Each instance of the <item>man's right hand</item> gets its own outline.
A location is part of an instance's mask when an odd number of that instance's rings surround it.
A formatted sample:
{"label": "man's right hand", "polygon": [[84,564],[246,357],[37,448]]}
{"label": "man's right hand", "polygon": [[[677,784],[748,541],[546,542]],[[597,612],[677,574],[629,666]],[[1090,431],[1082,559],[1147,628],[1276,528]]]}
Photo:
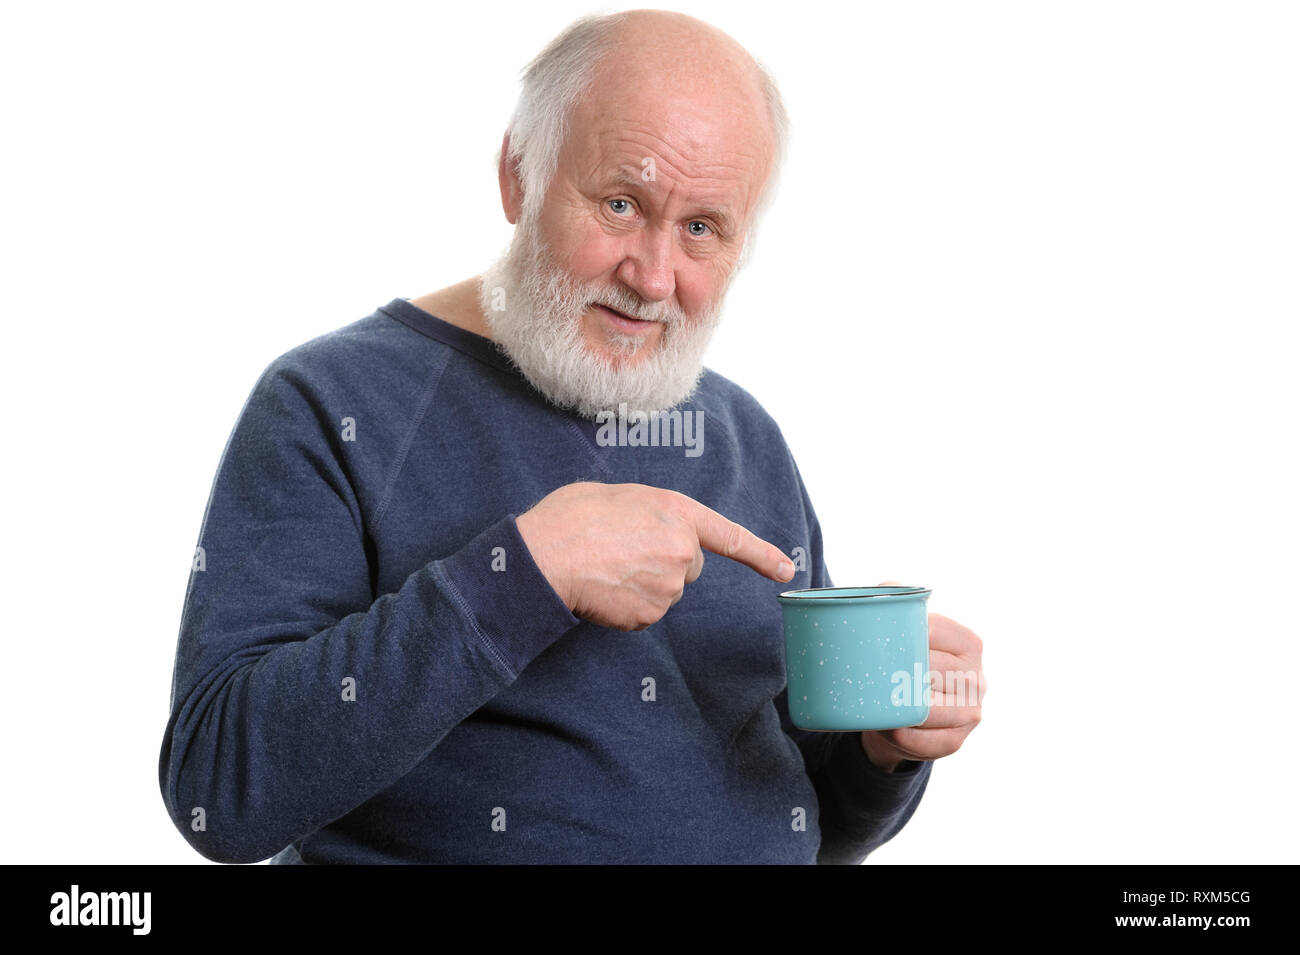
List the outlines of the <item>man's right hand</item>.
{"label": "man's right hand", "polygon": [[558,488],[516,519],[517,526],[536,564],[574,615],[619,630],[641,630],[658,621],[682,596],[686,584],[696,581],[703,567],[703,548],[735,560],[778,582],[788,582],[794,575],[793,563],[781,550],[690,497],[674,491],[645,485],[580,482]]}

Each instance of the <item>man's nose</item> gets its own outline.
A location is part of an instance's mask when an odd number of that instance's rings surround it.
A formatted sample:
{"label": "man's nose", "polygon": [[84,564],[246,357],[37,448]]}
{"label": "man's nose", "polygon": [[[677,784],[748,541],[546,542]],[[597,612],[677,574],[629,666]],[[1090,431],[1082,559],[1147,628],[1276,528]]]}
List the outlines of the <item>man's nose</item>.
{"label": "man's nose", "polygon": [[624,257],[616,272],[616,277],[645,300],[655,302],[666,300],[675,292],[674,250],[671,230],[646,228],[641,230],[633,237],[629,238]]}

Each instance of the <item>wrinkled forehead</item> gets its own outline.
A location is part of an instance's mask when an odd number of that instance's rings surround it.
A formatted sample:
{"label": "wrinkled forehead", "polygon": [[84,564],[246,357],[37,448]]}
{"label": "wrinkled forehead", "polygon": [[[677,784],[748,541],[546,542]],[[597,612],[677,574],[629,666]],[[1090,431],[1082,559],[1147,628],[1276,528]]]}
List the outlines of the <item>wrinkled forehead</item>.
{"label": "wrinkled forehead", "polygon": [[707,76],[651,74],[602,70],[575,107],[560,161],[585,184],[632,178],[648,187],[715,204],[725,200],[738,218],[748,214],[768,175],[775,143],[758,82],[713,83]]}

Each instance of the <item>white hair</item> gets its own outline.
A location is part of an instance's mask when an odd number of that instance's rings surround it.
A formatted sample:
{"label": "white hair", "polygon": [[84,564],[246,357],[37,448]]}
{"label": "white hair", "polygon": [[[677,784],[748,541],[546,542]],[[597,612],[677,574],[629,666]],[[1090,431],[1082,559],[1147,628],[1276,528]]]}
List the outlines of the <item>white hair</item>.
{"label": "white hair", "polygon": [[[509,161],[517,164],[523,188],[523,215],[539,215],[547,190],[554,175],[573,108],[587,86],[595,66],[614,45],[619,27],[627,17],[624,13],[584,16],[567,27],[521,71],[521,92],[509,125]],[[743,268],[752,254],[753,236],[776,191],[780,168],[786,153],[790,123],[780,92],[771,74],[761,62],[754,60],[775,141],[769,177],[757,202],[743,244],[739,265]],[[499,149],[495,161],[499,164],[501,157]]]}
{"label": "white hair", "polygon": [[[589,419],[625,406],[635,413],[666,411],[691,397],[704,374],[703,355],[719,320],[726,283],[712,300],[690,316],[673,300],[644,304],[633,291],[599,280],[576,282],[553,257],[541,237],[537,218],[521,213],[508,250],[480,276],[480,304],[494,340],[527,380],[554,404]],[[584,342],[583,317],[593,303],[606,304],[633,317],[662,323],[660,338],[649,354],[633,360],[646,343],[642,337],[606,333],[602,336],[610,357],[592,352]]]}

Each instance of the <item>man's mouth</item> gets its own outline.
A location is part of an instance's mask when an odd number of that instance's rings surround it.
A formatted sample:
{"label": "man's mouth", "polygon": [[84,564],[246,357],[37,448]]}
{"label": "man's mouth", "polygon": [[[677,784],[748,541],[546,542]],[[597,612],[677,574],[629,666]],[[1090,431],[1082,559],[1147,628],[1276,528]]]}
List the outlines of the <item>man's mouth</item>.
{"label": "man's mouth", "polygon": [[601,313],[611,325],[625,331],[645,331],[652,328],[659,323],[653,320],[639,319],[629,315],[602,303],[593,302],[591,306]]}

